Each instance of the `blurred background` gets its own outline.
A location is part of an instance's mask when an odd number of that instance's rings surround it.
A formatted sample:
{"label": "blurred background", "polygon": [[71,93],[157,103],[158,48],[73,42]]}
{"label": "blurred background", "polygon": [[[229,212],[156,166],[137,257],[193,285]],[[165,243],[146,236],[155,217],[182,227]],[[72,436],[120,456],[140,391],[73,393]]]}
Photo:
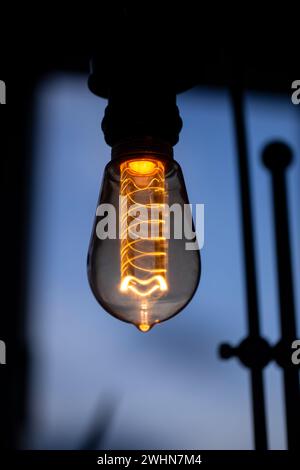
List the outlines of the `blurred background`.
{"label": "blurred background", "polygon": [[[89,288],[86,273],[86,256],[103,170],[110,157],[110,148],[105,144],[99,125],[107,102],[89,93],[86,76],[74,77],[60,74],[44,80],[37,90],[36,132],[34,142],[36,161],[33,183],[33,216],[29,308],[29,341],[33,362],[30,385],[30,431],[27,436],[27,446],[35,448],[77,448],[98,419],[100,425],[109,408],[110,417],[101,445],[110,449],[198,448],[252,449],[251,412],[247,372],[234,361],[222,362],[217,355],[218,345],[225,340],[236,342],[246,333],[246,322],[242,250],[240,236],[239,199],[233,125],[228,93],[224,90],[202,88],[185,92],[177,98],[184,125],[179,144],[175,148],[175,157],[182,166],[191,203],[205,203],[205,243],[202,252],[203,271],[199,288],[193,300],[181,314],[144,335],[134,328],[111,317],[98,305]],[[300,114],[287,98],[247,93],[246,112],[249,135],[251,173],[254,191],[255,229],[259,263],[259,288],[262,316],[263,335],[274,343],[279,335],[270,188],[270,177],[261,164],[260,154],[263,146],[275,137],[289,142],[296,155],[300,155]],[[273,365],[267,368],[267,394],[268,424],[272,448],[285,448],[280,372]],[[300,165],[299,157],[289,172],[289,196],[292,220],[292,236],[295,258],[299,260],[300,224],[298,209]],[[300,284],[299,263],[295,263],[296,285]]]}
{"label": "blurred background", "polygon": [[[273,140],[284,140],[290,147],[295,158],[287,173],[288,201],[297,321],[299,326],[300,278],[300,107],[291,103],[291,83],[299,77],[294,72],[296,40],[290,35],[280,36],[276,24],[271,23],[268,36],[264,24],[252,26],[235,24],[232,39],[227,33],[230,27],[180,4],[176,7],[120,10],[106,6],[100,8],[98,29],[87,37],[71,21],[69,35],[65,23],[51,31],[38,31],[43,53],[37,57],[35,40],[24,34],[17,61],[7,79],[7,101],[13,111],[7,119],[11,130],[8,134],[5,219],[9,230],[3,230],[7,285],[2,296],[8,307],[2,318],[0,336],[8,346],[4,380],[0,390],[0,402],[4,425],[0,428],[0,443],[5,447],[42,449],[254,449],[253,414],[248,370],[235,359],[224,362],[217,352],[222,342],[237,344],[248,335],[241,208],[235,128],[229,91],[233,76],[241,76],[245,85],[244,113],[248,144],[258,289],[262,336],[274,345],[280,338],[278,298],[270,174],[262,164],[261,157],[264,146]],[[184,125],[173,154],[182,167],[190,202],[205,204],[205,241],[202,251],[202,277],[196,294],[186,309],[173,319],[154,328],[146,335],[108,315],[96,302],[87,282],[86,257],[104,168],[110,158],[110,148],[105,144],[100,125],[107,102],[91,94],[87,86],[89,56],[95,47],[103,58],[103,74],[114,60],[112,43],[122,40],[115,28],[125,15],[145,29],[148,17],[158,45],[168,40],[173,73],[191,83],[189,90],[178,95],[177,102]],[[281,369],[272,362],[265,370],[267,429],[270,449],[287,449]],[[279,25],[284,22],[283,11],[279,11]],[[204,27],[206,21],[210,29],[208,34]]]}

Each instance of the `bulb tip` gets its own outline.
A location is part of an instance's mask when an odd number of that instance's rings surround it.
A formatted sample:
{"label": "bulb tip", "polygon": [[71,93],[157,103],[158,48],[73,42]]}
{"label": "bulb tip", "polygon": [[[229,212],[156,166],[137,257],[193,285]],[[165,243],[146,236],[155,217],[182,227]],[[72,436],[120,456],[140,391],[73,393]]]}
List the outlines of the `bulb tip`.
{"label": "bulb tip", "polygon": [[142,332],[147,332],[149,331],[151,327],[150,325],[145,323],[142,323],[138,325],[138,329]]}

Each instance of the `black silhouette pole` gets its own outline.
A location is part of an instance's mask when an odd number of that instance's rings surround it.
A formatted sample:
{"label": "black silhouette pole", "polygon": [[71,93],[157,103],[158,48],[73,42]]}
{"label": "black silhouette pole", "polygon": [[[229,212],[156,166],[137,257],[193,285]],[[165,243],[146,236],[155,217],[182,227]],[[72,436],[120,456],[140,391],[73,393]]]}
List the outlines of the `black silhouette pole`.
{"label": "black silhouette pole", "polygon": [[265,405],[263,375],[263,369],[270,360],[270,348],[268,344],[260,335],[258,296],[256,277],[256,267],[254,243],[250,180],[248,166],[248,154],[246,132],[243,104],[243,94],[240,86],[236,86],[232,88],[231,93],[236,139],[238,161],[239,181],[241,200],[241,209],[246,287],[248,328],[249,334],[247,338],[242,341],[238,347],[233,347],[227,344],[222,344],[220,348],[220,354],[223,359],[227,359],[234,356],[238,357],[244,366],[250,369],[251,373],[251,383],[255,448],[258,450],[266,450],[268,447],[267,439]]}
{"label": "black silhouette pole", "polygon": [[283,376],[286,414],[287,440],[289,449],[295,449],[299,447],[300,443],[300,400],[299,373],[296,367],[291,363],[291,344],[296,338],[296,324],[292,268],[287,199],[286,176],[286,170],[292,161],[292,153],[289,147],[285,144],[281,142],[274,142],[265,147],[263,154],[263,163],[270,172],[272,180],[273,208],[274,215],[278,286],[280,309],[281,339],[274,349],[274,355],[277,362],[283,369]]}

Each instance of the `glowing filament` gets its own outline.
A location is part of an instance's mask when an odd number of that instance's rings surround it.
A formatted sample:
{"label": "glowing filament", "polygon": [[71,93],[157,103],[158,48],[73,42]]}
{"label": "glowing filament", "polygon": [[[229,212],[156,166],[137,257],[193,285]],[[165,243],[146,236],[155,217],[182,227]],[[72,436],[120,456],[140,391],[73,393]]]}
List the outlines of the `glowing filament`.
{"label": "glowing filament", "polygon": [[[150,329],[148,316],[150,304],[168,290],[167,277],[167,241],[163,234],[165,194],[165,183],[164,166],[162,162],[153,159],[135,159],[121,163],[121,193],[122,199],[120,215],[121,219],[121,239],[120,260],[121,274],[120,291],[125,294],[140,298],[141,304],[141,315],[139,328],[143,331]],[[140,236],[136,236],[137,229],[143,229]],[[146,218],[140,214],[147,214]]]}
{"label": "glowing filament", "polygon": [[[122,292],[126,292],[130,289],[133,292],[142,297],[146,297],[152,294],[155,290],[159,289],[162,291],[167,291],[167,285],[166,281],[164,277],[160,275],[156,275],[148,279],[142,280],[144,279],[139,279],[133,276],[125,276],[121,283],[120,289]],[[149,285],[155,281],[156,279],[157,283],[144,292],[140,292],[135,286],[134,283],[138,283],[143,286]]]}

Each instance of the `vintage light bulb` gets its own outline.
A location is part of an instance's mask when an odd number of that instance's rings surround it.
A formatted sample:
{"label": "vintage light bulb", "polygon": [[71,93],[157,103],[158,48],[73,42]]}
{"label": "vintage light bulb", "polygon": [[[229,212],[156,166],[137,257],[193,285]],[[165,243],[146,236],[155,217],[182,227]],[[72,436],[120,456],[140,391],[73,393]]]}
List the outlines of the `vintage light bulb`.
{"label": "vintage light bulb", "polygon": [[153,325],[169,319],[183,309],[191,299],[198,285],[200,274],[200,257],[194,237],[190,209],[182,173],[179,165],[173,158],[172,145],[158,139],[141,138],[122,142],[112,148],[112,160],[106,167],[98,204],[88,255],[88,277],[91,288],[96,298],[105,310],[119,319],[133,324],[143,332],[149,331]]}

